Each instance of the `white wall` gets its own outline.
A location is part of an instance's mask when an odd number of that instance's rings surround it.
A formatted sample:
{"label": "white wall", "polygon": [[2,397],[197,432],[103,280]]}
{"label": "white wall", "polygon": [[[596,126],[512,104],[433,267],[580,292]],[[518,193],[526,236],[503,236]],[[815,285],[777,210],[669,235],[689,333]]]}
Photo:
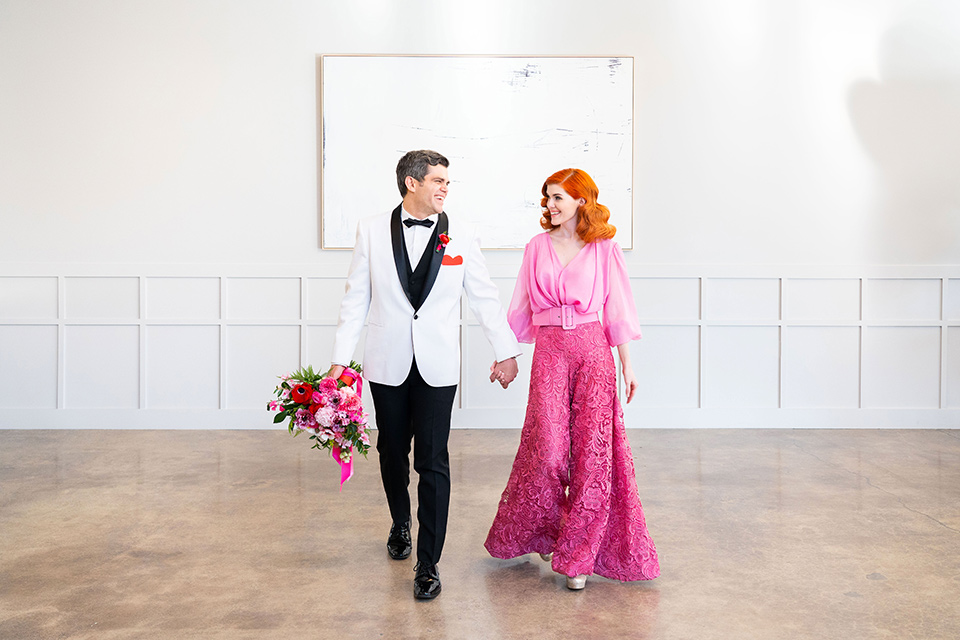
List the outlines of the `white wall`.
{"label": "white wall", "polygon": [[[571,0],[485,3],[413,2],[83,2],[0,0],[0,427],[267,427],[263,406],[277,375],[301,363],[325,364],[349,254],[318,249],[316,56],[325,53],[627,55],[636,56],[635,249],[627,257],[647,338],[633,348],[643,394],[627,411],[630,426],[958,426],[960,418],[960,148],[960,10],[943,2],[823,0],[783,1],[594,2],[589,13]],[[464,426],[519,426],[527,378],[503,393],[482,380],[490,350],[465,312],[463,382],[455,422]],[[519,262],[519,252],[489,252],[488,261],[506,298]],[[387,149],[359,170],[389,182],[399,150]],[[483,203],[473,203],[462,215],[483,216]],[[504,159],[502,180],[511,179],[510,158]]]}

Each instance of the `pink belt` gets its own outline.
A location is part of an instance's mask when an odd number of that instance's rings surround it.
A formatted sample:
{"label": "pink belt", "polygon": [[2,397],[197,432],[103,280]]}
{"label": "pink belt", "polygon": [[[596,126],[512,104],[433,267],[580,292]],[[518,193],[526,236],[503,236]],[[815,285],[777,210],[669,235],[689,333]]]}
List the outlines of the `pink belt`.
{"label": "pink belt", "polygon": [[577,325],[585,323],[598,321],[599,317],[598,313],[581,313],[576,311],[573,305],[561,305],[563,306],[550,308],[532,315],[533,324],[540,326],[560,326],[564,329],[572,329]]}

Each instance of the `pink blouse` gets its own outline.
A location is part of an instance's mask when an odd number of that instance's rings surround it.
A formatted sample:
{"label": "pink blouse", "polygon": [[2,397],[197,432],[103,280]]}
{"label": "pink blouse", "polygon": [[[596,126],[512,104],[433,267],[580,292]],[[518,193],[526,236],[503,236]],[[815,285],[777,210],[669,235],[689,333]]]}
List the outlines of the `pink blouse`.
{"label": "pink blouse", "polygon": [[575,311],[586,314],[602,311],[601,322],[609,344],[613,347],[642,337],[622,250],[614,240],[603,240],[585,245],[565,268],[561,264],[547,231],[534,237],[526,246],[514,293],[507,313],[508,321],[518,340],[524,343],[535,342],[538,327],[532,321],[532,314],[563,305],[574,305]]}

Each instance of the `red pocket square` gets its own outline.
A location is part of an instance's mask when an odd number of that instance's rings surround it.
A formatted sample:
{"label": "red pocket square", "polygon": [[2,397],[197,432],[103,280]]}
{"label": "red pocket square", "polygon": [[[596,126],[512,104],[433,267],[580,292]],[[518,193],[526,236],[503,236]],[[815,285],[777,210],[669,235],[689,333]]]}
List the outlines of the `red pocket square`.
{"label": "red pocket square", "polygon": [[442,259],[442,265],[450,266],[461,265],[463,264],[463,259],[462,255],[452,256],[444,255]]}

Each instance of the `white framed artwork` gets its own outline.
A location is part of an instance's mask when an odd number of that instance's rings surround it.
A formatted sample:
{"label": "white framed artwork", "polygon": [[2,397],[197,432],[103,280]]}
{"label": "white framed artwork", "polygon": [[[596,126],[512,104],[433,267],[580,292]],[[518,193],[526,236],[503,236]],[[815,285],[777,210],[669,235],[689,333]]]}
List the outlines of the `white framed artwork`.
{"label": "white framed artwork", "polygon": [[633,107],[634,86],[633,57],[408,56],[324,55],[319,57],[320,143],[320,190],[321,244],[324,249],[352,249],[357,222],[364,217],[392,209],[401,201],[395,178],[396,163],[405,152],[414,149],[435,149],[450,159],[451,188],[444,208],[450,216],[461,216],[478,225],[484,248],[521,248],[539,231],[541,187],[546,177],[563,168],[577,167],[592,175],[600,190],[599,202],[611,209],[611,223],[618,227],[616,239],[624,249],[632,249]]}

